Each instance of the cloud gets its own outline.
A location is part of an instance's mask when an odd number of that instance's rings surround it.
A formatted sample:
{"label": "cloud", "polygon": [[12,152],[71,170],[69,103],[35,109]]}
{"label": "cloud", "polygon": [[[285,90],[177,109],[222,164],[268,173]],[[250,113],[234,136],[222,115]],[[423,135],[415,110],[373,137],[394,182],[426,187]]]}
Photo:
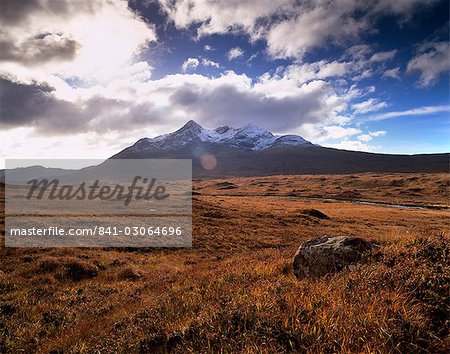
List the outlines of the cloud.
{"label": "cloud", "polygon": [[3,71],[32,76],[56,75],[63,78],[76,78],[88,82],[103,82],[113,79],[125,66],[134,64],[135,55],[151,41],[156,41],[156,33],[154,27],[148,24],[130,9],[125,2],[116,0],[110,1],[92,2],[88,0],[71,1],[31,0],[21,1],[2,0],[1,22],[6,25],[1,27],[0,56]]}
{"label": "cloud", "polygon": [[25,22],[29,14],[41,8],[40,2],[36,0],[25,0],[18,2],[14,0],[5,0],[0,3],[0,19],[3,24],[8,25],[16,25]]}
{"label": "cloud", "polygon": [[[81,159],[104,159],[111,156],[134,142],[135,130],[125,130],[121,132],[102,132],[101,137],[95,132],[90,132],[61,136],[43,137],[37,134],[34,129],[30,128],[17,128],[5,131],[0,131],[0,140],[5,143],[0,146],[0,155],[10,158],[21,159],[27,158],[40,159],[44,157],[56,159],[74,159],[74,147],[76,147],[76,158]],[[4,168],[2,165],[3,160],[0,160],[0,168]]]}
{"label": "cloud", "polygon": [[162,9],[174,23],[177,28],[182,29],[188,29],[192,24],[197,24],[196,32],[198,37],[201,37],[213,34],[236,33],[240,32],[253,33],[257,30],[258,25],[256,23],[258,19],[269,17],[286,7],[292,7],[293,0],[280,0],[276,1],[268,0],[252,0],[242,1],[238,0],[220,1],[190,0],[159,0]]}
{"label": "cloud", "polygon": [[278,132],[290,132],[308,123],[344,124],[350,119],[343,114],[351,97],[346,90],[336,91],[332,84],[322,80],[312,80],[306,83],[300,83],[290,77],[266,74],[254,80],[244,74],[240,75],[230,71],[217,77],[212,77],[196,74],[182,74],[170,75],[158,80],[140,80],[141,71],[138,66],[135,70],[136,81],[130,73],[123,73],[124,79],[120,78],[105,86],[95,86],[87,88],[57,88],[45,82],[32,82],[24,83],[10,77],[4,77],[1,93],[2,97],[2,128],[34,127],[42,133],[61,134],[89,131],[118,131],[139,126],[143,129],[159,123],[162,132],[193,117],[200,122],[216,125],[232,124],[239,126],[251,122]]}
{"label": "cloud", "polygon": [[398,51],[394,49],[394,50],[382,52],[379,52],[374,54],[370,57],[369,61],[374,62],[384,62],[390,60],[394,58],[397,52]]}
{"label": "cloud", "polygon": [[350,127],[334,126],[327,126],[322,128],[322,129],[325,134],[322,135],[322,139],[340,139],[355,135],[361,133],[361,130],[354,128]]}
{"label": "cloud", "polygon": [[183,62],[182,67],[183,72],[185,72],[191,69],[196,69],[200,63],[200,61],[196,58],[189,58]]}
{"label": "cloud", "polygon": [[218,68],[220,68],[220,64],[211,60],[207,59],[208,58],[203,58],[201,61],[201,65],[206,66]]}
{"label": "cloud", "polygon": [[365,134],[360,134],[362,135],[357,136],[357,139],[361,141],[366,142],[370,141],[375,137],[385,136],[388,133],[385,131],[376,131],[372,132],[369,132]]}
{"label": "cloud", "polygon": [[315,62],[311,63],[297,64],[290,65],[286,70],[286,75],[300,83],[307,82],[311,80],[332,78],[337,77],[343,77],[352,70],[350,62],[337,62],[339,61],[328,62],[324,60],[322,60]]}
{"label": "cloud", "polygon": [[113,87],[121,83],[116,81],[110,88],[74,89],[72,100],[58,98],[58,90],[44,82],[21,82],[9,77],[1,77],[0,82],[1,89],[0,94],[0,115],[2,119],[0,123],[0,128],[6,130],[22,127],[34,128],[37,133],[44,135],[70,135],[82,132],[91,132],[104,133],[110,131],[132,130],[146,125],[161,123],[165,118],[163,112],[156,110],[157,101],[132,99],[137,89]]}
{"label": "cloud", "polygon": [[24,125],[31,124],[39,119],[49,105],[54,105],[55,103],[52,98],[51,93],[55,89],[47,84],[35,82],[29,83],[13,82],[1,77],[0,82],[0,117],[2,118],[0,122],[1,126]]}
{"label": "cloud", "polygon": [[204,46],[204,51],[213,51],[216,49],[211,45],[208,44]]}
{"label": "cloud", "polygon": [[353,60],[361,60],[363,59],[373,52],[373,50],[370,45],[364,44],[357,44],[359,45],[354,45],[347,49],[344,56],[346,58],[350,58]]}
{"label": "cloud", "polygon": [[352,107],[355,113],[359,113],[362,114],[370,112],[377,111],[388,106],[389,105],[385,102],[380,102],[379,100],[372,98],[369,99],[365,101],[353,104]]}
{"label": "cloud", "polygon": [[[220,78],[208,79],[202,76],[188,77],[177,76],[177,81],[180,86],[170,95],[169,107],[178,112],[185,112],[187,118],[194,116],[200,122],[206,122],[213,125],[233,124],[237,126],[252,122],[265,128],[277,131],[289,131],[307,123],[319,122],[339,117],[339,110],[342,106],[339,102],[339,98],[330,85],[322,81],[312,82],[298,86],[293,82],[284,78],[266,77],[255,83],[245,75],[238,75],[233,72],[229,72]],[[285,87],[284,91],[279,91],[280,86]],[[175,77],[166,78],[172,81]]]}
{"label": "cloud", "polygon": [[384,72],[382,76],[384,78],[390,78],[400,80],[400,68],[398,67],[390,69],[389,69]]}
{"label": "cloud", "polygon": [[356,82],[366,79],[383,72],[383,62],[378,58],[372,61],[373,55],[369,56],[373,50],[369,46],[365,45],[351,47],[340,60],[331,61],[321,60],[314,62],[295,64],[288,65],[285,71],[288,76],[300,82],[307,82],[311,80],[322,79],[335,79],[344,78]]}
{"label": "cloud", "polygon": [[220,64],[216,62],[206,58],[200,58],[202,59],[196,58],[188,58],[183,62],[182,67],[182,72],[186,72],[190,70],[194,70],[200,65],[207,67],[209,67],[220,68]]}
{"label": "cloud", "polygon": [[69,61],[75,58],[77,50],[80,46],[78,42],[69,37],[64,34],[58,33],[41,33],[25,40],[19,45],[7,39],[0,40],[0,61],[12,61],[27,65],[35,65],[47,62],[58,61]]}
{"label": "cloud", "polygon": [[[425,8],[433,6],[439,0],[408,0],[393,2],[389,0],[369,1],[323,0],[300,1],[294,0],[254,0],[240,1],[236,0],[222,1],[188,0],[158,0],[163,10],[178,29],[194,29],[198,38],[215,34],[236,33],[246,33],[253,42],[261,38],[266,41],[268,54],[273,58],[295,58],[300,59],[306,54],[317,48],[332,45],[348,45],[362,36],[376,31],[375,26],[381,16],[395,16],[399,21],[400,25],[411,18],[414,13]],[[373,60],[380,60],[380,56],[375,56]]]}
{"label": "cloud", "polygon": [[355,151],[362,151],[364,152],[373,151],[373,147],[368,145],[363,142],[356,140],[344,140],[338,143],[336,143],[326,144],[325,146],[334,148],[339,149]]}
{"label": "cloud", "polygon": [[420,77],[418,83],[418,87],[429,87],[434,85],[437,81],[440,75],[449,71],[450,69],[450,44],[447,42],[432,42],[419,47],[417,55],[408,62],[406,71],[409,73],[416,71],[420,71]]}
{"label": "cloud", "polygon": [[270,56],[274,58],[301,58],[308,52],[313,49],[319,48],[328,43],[341,44],[347,43],[358,36],[362,31],[368,28],[368,21],[363,17],[357,20],[350,15],[356,10],[353,2],[332,2],[314,1],[300,6],[294,6],[292,16],[273,25],[267,32],[266,38],[267,42],[267,50]]}
{"label": "cloud", "polygon": [[228,53],[227,54],[228,60],[232,60],[242,56],[244,53],[244,52],[241,48],[237,47],[230,49]]}
{"label": "cloud", "polygon": [[450,105],[438,105],[434,106],[427,106],[401,111],[388,112],[372,116],[369,120],[382,120],[408,116],[429,115],[437,113],[450,112]]}

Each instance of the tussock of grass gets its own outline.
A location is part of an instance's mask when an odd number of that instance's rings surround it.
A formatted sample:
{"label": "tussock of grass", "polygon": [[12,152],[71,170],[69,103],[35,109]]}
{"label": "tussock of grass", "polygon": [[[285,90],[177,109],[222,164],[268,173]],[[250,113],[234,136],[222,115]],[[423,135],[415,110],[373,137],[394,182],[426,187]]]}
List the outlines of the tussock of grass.
{"label": "tussock of grass", "polygon": [[119,280],[129,280],[134,281],[139,279],[144,275],[139,270],[134,267],[125,267],[118,272],[118,276],[117,276]]}
{"label": "tussock of grass", "polygon": [[58,258],[54,257],[46,257],[42,260],[41,260],[38,266],[38,271],[46,273],[55,273],[55,278],[62,280],[68,279],[66,280],[78,281],[95,277],[98,273],[98,267],[89,261],[73,257],[62,257]]}

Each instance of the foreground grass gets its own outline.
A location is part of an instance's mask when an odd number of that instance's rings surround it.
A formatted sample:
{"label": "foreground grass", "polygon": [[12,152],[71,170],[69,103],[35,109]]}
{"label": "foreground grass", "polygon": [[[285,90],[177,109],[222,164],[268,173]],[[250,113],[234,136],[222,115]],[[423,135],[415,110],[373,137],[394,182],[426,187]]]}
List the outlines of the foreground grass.
{"label": "foreground grass", "polygon": [[203,352],[207,351],[250,352],[444,352],[448,345],[448,336],[449,250],[448,237],[413,238],[405,242],[394,240],[385,243],[380,253],[371,254],[353,270],[317,280],[296,280],[292,274],[288,256],[277,250],[261,250],[249,255],[241,255],[223,260],[208,260],[199,265],[194,260],[178,266],[172,265],[180,256],[154,252],[148,255],[155,262],[139,265],[146,255],[141,253],[120,255],[116,252],[99,257],[89,252],[72,255],[61,251],[52,256],[37,254],[29,256],[36,260],[23,268],[19,276],[11,277],[3,274],[0,284],[2,299],[0,323],[0,352],[32,351],[89,352],[94,350],[128,352]]}
{"label": "foreground grass", "polygon": [[[450,349],[448,325],[449,311],[449,213],[444,210],[409,210],[293,199],[197,196],[194,201],[194,244],[192,249],[176,250],[65,249],[0,249],[0,353],[35,352],[71,353],[112,352],[181,352],[288,352],[445,353]],[[379,242],[381,246],[353,269],[316,280],[297,280],[291,270],[291,259],[299,244],[308,238],[324,235],[354,235]],[[330,218],[317,218],[303,211],[318,209]]]}

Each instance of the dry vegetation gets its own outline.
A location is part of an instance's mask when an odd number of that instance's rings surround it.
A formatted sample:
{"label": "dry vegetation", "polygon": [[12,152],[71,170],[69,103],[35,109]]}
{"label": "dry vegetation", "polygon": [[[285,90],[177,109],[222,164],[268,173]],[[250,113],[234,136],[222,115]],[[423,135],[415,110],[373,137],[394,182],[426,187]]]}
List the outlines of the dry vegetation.
{"label": "dry vegetation", "polygon": [[[132,250],[128,249],[0,249],[0,352],[160,352],[363,352],[372,353],[447,352],[450,344],[448,335],[449,253],[449,211],[445,209],[410,209],[337,202],[322,199],[350,190],[361,195],[346,193],[355,199],[412,204],[448,206],[449,175],[404,174],[400,175],[288,176],[199,181],[195,183],[193,230],[193,249]],[[355,235],[379,242],[381,247],[371,253],[353,270],[315,280],[296,280],[291,270],[291,259],[300,243],[310,238],[325,235]]]}
{"label": "dry vegetation", "polygon": [[367,173],[363,174],[341,175],[313,175],[252,177],[240,177],[217,181],[203,180],[195,184],[194,190],[198,193],[210,195],[234,195],[279,196],[315,199],[354,200],[422,206],[421,205],[450,208],[450,175],[446,173],[402,173],[382,174]]}

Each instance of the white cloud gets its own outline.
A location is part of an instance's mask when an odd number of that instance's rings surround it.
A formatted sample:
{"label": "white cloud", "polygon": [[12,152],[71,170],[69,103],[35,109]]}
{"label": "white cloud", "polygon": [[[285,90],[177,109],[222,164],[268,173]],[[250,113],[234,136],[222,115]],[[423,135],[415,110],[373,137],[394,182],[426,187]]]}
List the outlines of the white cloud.
{"label": "white cloud", "polygon": [[325,133],[324,138],[329,139],[340,139],[351,136],[361,133],[362,132],[358,129],[349,127],[335,126],[327,126],[322,128]]}
{"label": "white cloud", "polygon": [[[301,127],[298,132],[304,137],[323,146],[349,150],[366,151],[373,151],[376,147],[366,144],[374,138],[383,136],[388,133],[385,131],[364,132],[357,128],[345,126],[329,125],[322,126],[310,124],[306,124]],[[353,137],[356,136],[356,141]]]}
{"label": "white cloud", "polygon": [[373,52],[373,50],[369,45],[365,44],[360,44],[358,45],[354,45],[349,48],[345,51],[345,53],[344,57],[349,58],[353,60],[361,60],[366,58],[369,54]]}
{"label": "white cloud", "polygon": [[[349,48],[340,60],[330,61],[323,60],[307,63],[297,63],[289,65],[285,70],[285,74],[291,78],[296,80],[300,83],[318,79],[328,79],[332,78],[336,79],[345,78],[357,82],[370,77],[381,72],[383,68],[383,62],[380,57],[386,57],[384,54],[374,60],[370,59],[375,55],[369,56],[373,50],[368,45],[361,45]],[[348,82],[343,82],[344,86]]]}
{"label": "white cloud", "polygon": [[374,73],[373,69],[369,68],[370,69],[365,69],[358,74],[352,77],[352,81],[353,81],[357,82],[371,77],[375,74]]}
{"label": "white cloud", "polygon": [[361,141],[366,142],[370,141],[375,137],[385,136],[388,133],[385,131],[376,131],[372,132],[369,132],[365,134],[360,134],[362,135],[357,136],[357,139]]}
{"label": "white cloud", "polygon": [[356,103],[352,105],[352,109],[357,113],[363,114],[366,113],[370,112],[377,111],[388,106],[387,102],[383,102],[373,98],[371,98],[367,100],[362,102]]}
{"label": "white cloud", "polygon": [[400,80],[400,68],[398,67],[390,69],[389,69],[384,72],[382,76],[384,78],[390,78]]}
{"label": "white cloud", "polygon": [[206,66],[218,68],[220,68],[220,64],[211,60],[207,59],[208,58],[203,58],[201,61],[201,65]]}
{"label": "white cloud", "polygon": [[450,105],[437,105],[435,106],[427,106],[401,111],[388,112],[372,116],[369,120],[382,120],[401,117],[407,116],[428,115],[437,113],[450,112]]}
{"label": "white cloud", "polygon": [[230,49],[228,53],[227,54],[228,59],[231,60],[235,59],[242,56],[244,53],[244,52],[241,48],[237,47]]}
{"label": "white cloud", "polygon": [[351,69],[351,63],[347,62],[341,62],[335,61],[331,62],[327,62],[324,60],[313,62],[314,63],[294,64],[289,66],[286,71],[286,75],[300,83],[307,82],[311,80],[322,79],[345,76]]}
{"label": "white cloud", "polygon": [[450,44],[447,42],[433,42],[419,47],[418,54],[408,62],[407,69],[407,74],[418,70],[420,73],[420,77],[418,83],[419,87],[429,87],[434,85],[437,81],[440,75],[450,70]]}
{"label": "white cloud", "polygon": [[334,148],[339,149],[355,151],[361,151],[366,152],[373,151],[374,147],[368,145],[360,141],[356,140],[344,140],[338,143],[327,144],[323,146],[325,146]]}
{"label": "white cloud", "polygon": [[[379,17],[387,15],[394,16],[402,23],[409,20],[416,11],[434,5],[438,0],[406,0],[393,2],[389,0],[370,1],[324,0],[299,1],[295,0],[251,0],[243,1],[237,0],[219,1],[197,0],[159,0],[163,9],[177,28],[185,29],[195,25],[197,36],[202,37],[214,34],[235,33],[246,33],[252,41],[263,38],[267,43],[267,51],[273,58],[301,58],[307,53],[316,48],[326,46],[330,44],[347,45],[364,34],[377,31],[375,26]],[[381,56],[375,56],[373,60],[380,60]],[[384,54],[388,56],[393,54]]]}
{"label": "white cloud", "polygon": [[216,62],[206,58],[200,58],[202,59],[196,58],[188,58],[183,62],[182,67],[182,72],[186,72],[190,70],[194,70],[200,65],[207,67],[209,67],[220,68],[220,64]]}
{"label": "white cloud", "polygon": [[394,50],[382,52],[379,52],[374,54],[370,57],[369,61],[374,62],[384,62],[394,58],[397,52],[398,51],[394,49]]}
{"label": "white cloud", "polygon": [[185,72],[192,69],[196,69],[200,63],[200,61],[196,58],[188,58],[183,62],[182,67],[183,72]]}
{"label": "white cloud", "polygon": [[368,28],[368,24],[366,18],[354,19],[350,16],[355,10],[355,5],[351,2],[333,2],[315,1],[310,3],[306,3],[300,6],[293,6],[293,15],[287,19],[275,24],[268,30],[266,35],[268,51],[269,55],[275,58],[302,58],[309,50],[321,47],[327,43],[343,44],[356,37],[364,30]]}
{"label": "white cloud", "polygon": [[[100,135],[94,132],[76,134],[72,134],[68,136],[50,137],[44,137],[36,133],[34,129],[30,128],[17,128],[6,131],[0,131],[0,138],[4,143],[0,148],[0,156],[9,158],[22,159],[26,158],[35,159],[43,158],[60,159],[72,159],[75,157],[78,159],[103,159],[109,157],[133,143],[135,139],[136,131],[106,132]],[[4,162],[0,158],[0,164],[0,168],[5,168],[1,166]],[[76,152],[73,150],[76,146]]]}
{"label": "white cloud", "polygon": [[256,34],[258,28],[256,21],[262,18],[269,17],[276,13],[292,6],[293,0],[250,0],[244,1],[236,0],[220,1],[198,0],[158,0],[163,9],[174,23],[177,28],[185,29],[194,24],[199,24],[196,34],[200,37],[213,34],[222,34],[230,32],[243,32]]}
{"label": "white cloud", "polygon": [[359,129],[352,127],[343,126],[332,123],[328,125],[320,124],[304,124],[297,132],[305,138],[314,142],[323,143],[328,143],[335,140],[346,139],[352,136],[362,133],[363,132]]}
{"label": "white cloud", "polygon": [[215,49],[212,45],[206,44],[204,47],[204,51],[214,51]]}

